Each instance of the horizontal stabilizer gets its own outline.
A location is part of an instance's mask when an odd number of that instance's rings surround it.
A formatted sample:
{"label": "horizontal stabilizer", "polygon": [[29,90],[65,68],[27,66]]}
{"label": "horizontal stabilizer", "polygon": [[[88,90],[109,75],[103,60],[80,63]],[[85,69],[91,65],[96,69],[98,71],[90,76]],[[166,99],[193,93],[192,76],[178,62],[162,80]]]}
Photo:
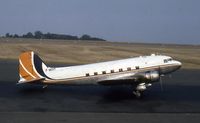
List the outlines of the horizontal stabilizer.
{"label": "horizontal stabilizer", "polygon": [[20,84],[31,83],[35,83],[33,84],[40,83],[40,85],[42,81],[46,79],[44,78],[36,78],[38,79],[34,79],[26,81],[20,81],[16,84]]}

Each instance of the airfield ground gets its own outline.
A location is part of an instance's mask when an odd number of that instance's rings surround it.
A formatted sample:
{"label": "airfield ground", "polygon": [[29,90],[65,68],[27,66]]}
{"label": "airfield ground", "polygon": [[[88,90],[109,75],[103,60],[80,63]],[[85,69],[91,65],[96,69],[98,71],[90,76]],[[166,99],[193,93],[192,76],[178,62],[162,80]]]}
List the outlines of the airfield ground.
{"label": "airfield ground", "polygon": [[[42,123],[46,122],[50,123],[59,122],[92,122],[110,123],[125,122],[150,122],[154,123],[161,122],[178,122],[185,123],[200,122],[200,66],[200,46],[186,45],[173,45],[151,44],[128,43],[124,43],[77,41],[47,40],[21,39],[12,39],[0,38],[0,118],[0,122],[6,123],[15,122],[33,122]],[[148,55],[152,53],[159,53],[172,56],[183,63],[183,67],[172,75],[172,77],[168,76],[163,77],[163,91],[161,91],[160,84],[156,83],[145,92],[143,98],[137,100],[132,93],[132,88],[124,86],[49,86],[45,90],[37,86],[15,86],[19,78],[18,71],[18,57],[21,52],[31,50],[36,51],[48,65],[70,65],[81,64],[126,58],[142,55]]]}

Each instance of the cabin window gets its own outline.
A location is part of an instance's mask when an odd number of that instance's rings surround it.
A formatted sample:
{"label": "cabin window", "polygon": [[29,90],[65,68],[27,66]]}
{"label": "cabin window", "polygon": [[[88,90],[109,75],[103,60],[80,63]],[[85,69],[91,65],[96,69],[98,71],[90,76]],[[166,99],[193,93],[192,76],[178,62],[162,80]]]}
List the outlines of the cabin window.
{"label": "cabin window", "polygon": [[165,59],[164,62],[165,63],[169,62]]}
{"label": "cabin window", "polygon": [[131,71],[131,67],[129,67],[128,66],[127,71]]}
{"label": "cabin window", "polygon": [[119,72],[123,72],[123,69],[119,69]]}
{"label": "cabin window", "polygon": [[89,76],[89,73],[86,73],[86,76]]}
{"label": "cabin window", "polygon": [[114,70],[111,70],[111,73],[114,73]]}
{"label": "cabin window", "polygon": [[135,69],[139,69],[139,66],[136,66]]}
{"label": "cabin window", "polygon": [[174,60],[171,58],[167,59],[164,59],[164,63],[169,63],[167,62]]}
{"label": "cabin window", "polygon": [[102,71],[102,74],[106,74],[106,71]]}
{"label": "cabin window", "polygon": [[96,72],[94,72],[94,75],[98,75],[98,73]]}

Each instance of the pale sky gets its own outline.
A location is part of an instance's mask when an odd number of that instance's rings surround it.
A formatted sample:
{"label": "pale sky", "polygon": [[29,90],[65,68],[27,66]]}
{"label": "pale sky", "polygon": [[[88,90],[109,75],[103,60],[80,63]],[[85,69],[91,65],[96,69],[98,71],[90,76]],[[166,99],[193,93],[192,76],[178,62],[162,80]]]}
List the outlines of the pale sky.
{"label": "pale sky", "polygon": [[76,35],[80,36],[83,34],[88,34],[96,37],[103,38],[110,41],[139,42],[158,43],[168,43],[191,44],[200,44],[200,0],[0,0],[0,35],[4,35],[8,32],[12,34],[16,33],[21,34],[34,31],[39,30],[45,33],[47,32],[65,34]]}

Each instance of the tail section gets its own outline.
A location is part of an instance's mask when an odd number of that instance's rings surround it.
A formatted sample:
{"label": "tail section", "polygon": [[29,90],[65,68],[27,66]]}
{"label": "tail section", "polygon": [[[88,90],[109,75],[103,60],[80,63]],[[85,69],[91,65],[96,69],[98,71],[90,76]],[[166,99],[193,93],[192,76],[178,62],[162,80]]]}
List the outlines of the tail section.
{"label": "tail section", "polygon": [[44,71],[48,68],[47,67],[39,57],[40,56],[38,56],[32,51],[28,51],[30,52],[25,52],[21,54],[20,53],[19,60],[19,73],[20,79],[18,83],[23,83],[39,81],[46,79],[44,78],[49,78],[45,75]]}

